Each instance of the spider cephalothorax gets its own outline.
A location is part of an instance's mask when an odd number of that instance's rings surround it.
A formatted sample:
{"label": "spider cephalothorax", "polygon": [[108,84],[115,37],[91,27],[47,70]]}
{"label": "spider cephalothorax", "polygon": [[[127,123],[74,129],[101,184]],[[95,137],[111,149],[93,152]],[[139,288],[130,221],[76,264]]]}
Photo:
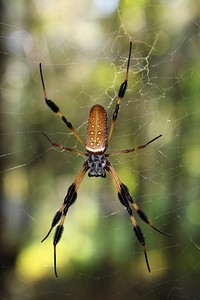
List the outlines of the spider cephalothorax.
{"label": "spider cephalothorax", "polygon": [[95,154],[90,154],[89,153],[87,163],[88,161],[88,166],[90,169],[88,173],[88,176],[91,177],[95,176],[96,177],[106,177],[105,166],[106,168],[106,159],[104,154],[99,154],[93,155]]}
{"label": "spider cephalothorax", "polygon": [[150,269],[147,256],[144,236],[133,215],[131,207],[132,206],[142,220],[157,231],[163,234],[168,235],[155,228],[150,222],[146,215],[137,205],[133,200],[126,185],[122,183],[117,173],[108,158],[109,157],[115,155],[132,152],[143,148],[162,136],[160,134],[148,142],[137,147],[123,150],[111,153],[106,153],[107,147],[112,136],[115,122],[117,118],[120,105],[122,99],[125,95],[128,81],[128,75],[131,56],[132,42],[130,42],[130,46],[125,80],[121,85],[119,89],[117,103],[114,110],[109,135],[108,132],[107,113],[104,107],[98,104],[92,106],[88,119],[87,138],[85,144],[71,124],[61,112],[58,106],[53,101],[48,99],[46,93],[42,72],[42,68],[40,63],[40,72],[45,101],[49,108],[60,117],[65,124],[72,132],[81,144],[85,147],[87,152],[80,151],[55,143],[44,133],[43,133],[53,146],[68,151],[80,154],[86,157],[86,160],[83,164],[73,183],[69,187],[63,203],[60,209],[56,213],[54,217],[49,231],[42,241],[44,241],[49,235],[54,227],[57,225],[53,241],[54,249],[54,271],[57,278],[56,259],[56,246],[60,239],[64,228],[63,225],[69,208],[75,201],[77,197],[77,191],[83,178],[87,171],[90,177],[106,177],[106,171],[109,173],[118,193],[118,197],[122,205],[126,207],[128,213],[133,226],[134,231],[139,242],[143,246],[147,267],[150,273]]}

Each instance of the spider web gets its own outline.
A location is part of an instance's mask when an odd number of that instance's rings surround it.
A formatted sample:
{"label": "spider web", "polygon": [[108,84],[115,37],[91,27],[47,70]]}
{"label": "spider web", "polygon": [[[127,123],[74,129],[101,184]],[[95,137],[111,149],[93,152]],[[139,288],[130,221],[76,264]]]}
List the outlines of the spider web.
{"label": "spider web", "polygon": [[[117,299],[199,299],[199,237],[198,233],[199,217],[199,104],[199,42],[200,32],[199,3],[184,0],[168,1],[119,1],[48,1],[2,2],[1,43],[1,121],[0,125],[1,147],[1,282],[0,298],[5,299]],[[83,150],[81,145],[63,124],[44,104],[38,64],[42,62],[44,78],[48,96],[58,104],[64,114],[72,123],[82,138],[86,136],[88,113],[92,105],[99,103],[107,109],[110,124],[117,97],[118,88],[124,80],[130,39],[134,42],[130,66],[128,89],[121,105],[109,149],[113,151],[138,146],[162,133],[162,137],[143,150],[110,158],[121,179],[128,187],[137,204],[145,211],[154,226],[173,235],[171,238],[159,235],[135,216],[145,235],[151,274],[146,267],[143,251],[134,234],[127,212],[120,204],[109,176],[105,179],[85,177],[79,189],[76,204],[71,207],[67,216],[63,236],[57,247],[57,264],[59,279],[55,279],[53,271],[53,233],[43,244],[39,243],[48,231],[52,218],[61,205],[68,188],[73,181],[84,160],[81,156],[53,149],[42,134],[44,130],[53,141],[72,148]]]}

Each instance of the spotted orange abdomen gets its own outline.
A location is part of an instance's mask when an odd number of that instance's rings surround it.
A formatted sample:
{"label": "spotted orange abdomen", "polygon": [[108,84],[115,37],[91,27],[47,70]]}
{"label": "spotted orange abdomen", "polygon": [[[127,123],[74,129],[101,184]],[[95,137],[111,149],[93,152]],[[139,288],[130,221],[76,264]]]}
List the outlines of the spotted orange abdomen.
{"label": "spotted orange abdomen", "polygon": [[93,153],[98,154],[102,153],[106,150],[108,141],[108,132],[107,115],[106,111],[104,107],[98,104],[95,104],[91,109],[89,114],[88,123],[87,134],[86,145],[86,149],[89,153]]}

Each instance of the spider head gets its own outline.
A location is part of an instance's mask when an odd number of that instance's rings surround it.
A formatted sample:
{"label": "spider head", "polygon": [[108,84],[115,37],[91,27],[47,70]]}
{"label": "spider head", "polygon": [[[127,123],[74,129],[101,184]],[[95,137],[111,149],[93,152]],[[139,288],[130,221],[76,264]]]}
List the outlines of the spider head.
{"label": "spider head", "polygon": [[106,159],[104,154],[89,154],[88,159],[88,166],[90,169],[88,175],[90,177],[94,177],[92,176],[99,177],[106,177],[105,166],[106,168]]}

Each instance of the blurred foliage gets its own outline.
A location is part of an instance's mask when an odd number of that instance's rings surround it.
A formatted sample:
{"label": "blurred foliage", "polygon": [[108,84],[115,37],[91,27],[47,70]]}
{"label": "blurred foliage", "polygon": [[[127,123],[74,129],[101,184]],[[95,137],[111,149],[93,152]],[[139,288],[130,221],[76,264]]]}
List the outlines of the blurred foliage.
{"label": "blurred foliage", "polygon": [[[1,288],[0,297],[6,299],[89,299],[95,297],[99,299],[198,299],[199,254],[199,164],[199,89],[200,59],[199,55],[200,37],[200,1],[173,0],[103,1],[99,0],[75,1],[32,1],[2,2],[1,43],[1,118],[0,123],[1,145],[1,237]],[[136,202],[148,215],[154,225],[164,231],[172,234],[173,238],[168,238],[153,231],[137,218],[145,234],[152,274],[148,274],[142,249],[134,236],[128,215],[117,199],[117,194],[109,178],[85,178],[79,189],[76,204],[71,207],[67,216],[63,236],[57,248],[59,281],[54,278],[52,235],[43,243],[39,243],[48,231],[52,218],[61,205],[68,188],[73,181],[83,161],[81,156],[53,149],[41,132],[46,132],[53,141],[77,149],[84,150],[67,128],[44,104],[38,64],[42,63],[44,77],[48,97],[54,100],[84,139],[86,135],[88,114],[91,106],[98,102],[107,108],[110,123],[117,96],[118,87],[124,79],[130,38],[133,42],[133,48],[127,93],[120,110],[109,149],[118,150],[142,144],[161,133],[163,137],[141,152],[112,158],[112,162],[122,180],[128,187]]]}

